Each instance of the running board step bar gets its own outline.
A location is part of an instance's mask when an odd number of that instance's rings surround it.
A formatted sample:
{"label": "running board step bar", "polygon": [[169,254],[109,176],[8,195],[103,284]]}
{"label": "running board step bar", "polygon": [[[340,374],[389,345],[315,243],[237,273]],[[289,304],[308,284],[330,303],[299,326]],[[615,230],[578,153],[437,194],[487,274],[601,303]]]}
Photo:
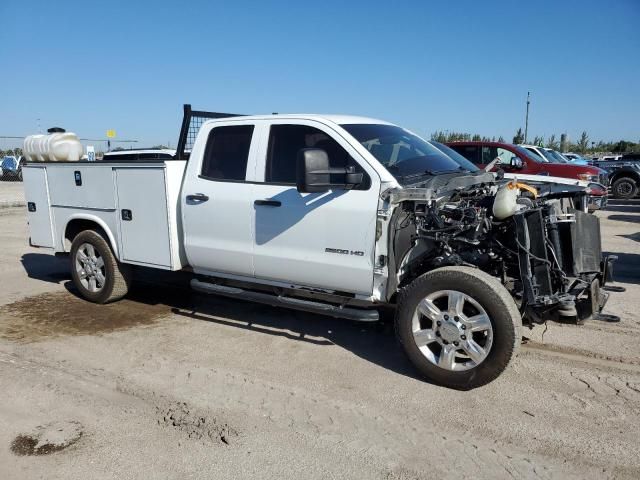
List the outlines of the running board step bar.
{"label": "running board step bar", "polygon": [[379,320],[379,314],[377,310],[369,309],[361,309],[349,307],[341,307],[336,305],[266,293],[247,290],[235,287],[204,282],[197,279],[191,279],[191,288],[201,293],[213,294],[271,305],[320,314],[357,321],[368,322],[375,322]]}

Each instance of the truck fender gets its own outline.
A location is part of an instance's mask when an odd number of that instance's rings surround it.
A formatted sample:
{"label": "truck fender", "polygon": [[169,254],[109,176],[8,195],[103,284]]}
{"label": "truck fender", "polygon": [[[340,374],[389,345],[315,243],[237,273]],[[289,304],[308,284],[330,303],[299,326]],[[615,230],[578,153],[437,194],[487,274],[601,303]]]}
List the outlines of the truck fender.
{"label": "truck fender", "polygon": [[75,213],[70,216],[65,224],[64,228],[61,232],[61,241],[65,252],[71,251],[67,246],[66,232],[70,223],[75,220],[82,220],[92,222],[99,226],[104,231],[108,238],[109,243],[116,258],[120,262],[118,247],[113,234],[104,220],[97,216],[87,213]]}

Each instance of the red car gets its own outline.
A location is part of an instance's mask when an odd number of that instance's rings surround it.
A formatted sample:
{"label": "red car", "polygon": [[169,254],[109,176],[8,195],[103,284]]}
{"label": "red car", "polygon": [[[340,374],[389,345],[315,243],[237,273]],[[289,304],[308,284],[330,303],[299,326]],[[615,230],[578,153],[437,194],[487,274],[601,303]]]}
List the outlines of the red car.
{"label": "red car", "polygon": [[470,141],[472,142],[454,142],[447,145],[481,168],[495,159],[500,158],[501,163],[500,167],[507,173],[517,173],[539,175],[547,175],[568,178],[573,178],[590,182],[606,185],[607,179],[601,176],[601,170],[595,167],[578,165],[566,163],[551,163],[522,147],[511,144],[495,142]]}
{"label": "red car", "polygon": [[507,173],[518,173],[530,175],[544,175],[576,179],[589,182],[590,209],[604,208],[606,203],[608,179],[605,171],[596,167],[571,164],[567,163],[551,163],[521,146],[498,142],[468,141],[447,143],[447,145],[460,154],[481,168],[499,157],[501,163],[499,167]]}

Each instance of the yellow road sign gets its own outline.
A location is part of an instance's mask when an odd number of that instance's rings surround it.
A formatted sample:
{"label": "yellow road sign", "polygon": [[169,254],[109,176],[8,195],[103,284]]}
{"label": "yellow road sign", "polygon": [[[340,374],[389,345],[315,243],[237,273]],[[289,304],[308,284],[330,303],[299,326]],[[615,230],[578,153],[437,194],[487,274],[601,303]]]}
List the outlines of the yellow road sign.
{"label": "yellow road sign", "polygon": [[108,138],[113,138],[117,135],[116,134],[115,130],[109,129],[111,130],[107,130],[106,134]]}

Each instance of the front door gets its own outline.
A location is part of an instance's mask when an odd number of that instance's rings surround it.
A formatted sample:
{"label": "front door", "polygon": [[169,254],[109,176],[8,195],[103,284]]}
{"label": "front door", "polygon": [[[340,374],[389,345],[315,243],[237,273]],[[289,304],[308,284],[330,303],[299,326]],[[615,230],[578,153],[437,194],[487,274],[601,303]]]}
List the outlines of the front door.
{"label": "front door", "polygon": [[483,168],[497,158],[499,159],[500,164],[495,167],[494,170],[501,169],[508,173],[516,173],[522,170],[512,166],[513,164],[513,159],[518,158],[521,160],[523,165],[526,165],[525,160],[521,158],[518,154],[504,148],[497,146],[490,145],[481,147],[481,161],[479,167]]}
{"label": "front door", "polygon": [[[265,140],[258,159],[256,173],[259,180],[254,186],[255,243],[254,248],[254,267],[256,278],[285,283],[368,295],[372,293],[377,209],[380,184],[377,174],[342,137],[325,125],[310,121],[291,124],[282,121],[272,123],[264,130]],[[301,148],[322,148],[328,153],[331,167],[355,166],[357,172],[364,172],[365,182],[351,190],[337,189],[322,193],[299,193],[296,188],[296,155]],[[258,172],[265,174],[261,179]]]}
{"label": "front door", "polygon": [[195,144],[187,170],[181,200],[186,255],[190,265],[199,273],[224,273],[242,276],[253,276],[252,256],[253,248],[252,216],[253,202],[252,184],[247,182],[247,166],[251,165],[256,146],[252,141],[255,135],[256,125],[249,122],[236,121],[204,125]]}

